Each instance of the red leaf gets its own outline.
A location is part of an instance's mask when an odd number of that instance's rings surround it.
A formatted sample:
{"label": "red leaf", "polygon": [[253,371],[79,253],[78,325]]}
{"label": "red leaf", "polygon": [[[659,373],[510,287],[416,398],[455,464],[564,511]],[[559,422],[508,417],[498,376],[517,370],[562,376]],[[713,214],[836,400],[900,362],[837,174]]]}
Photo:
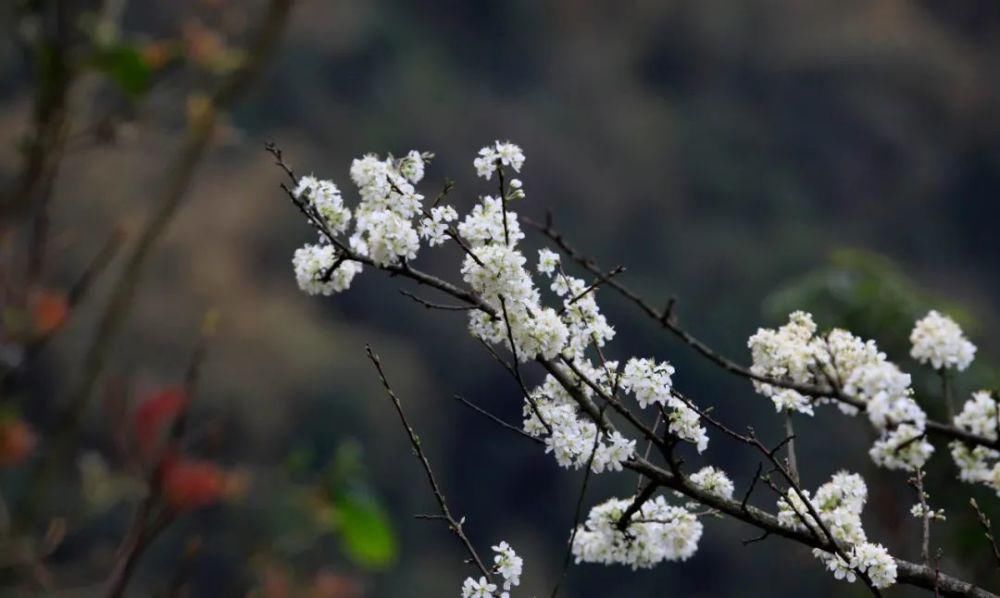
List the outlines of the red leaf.
{"label": "red leaf", "polygon": [[163,495],[167,503],[176,510],[183,511],[194,510],[212,505],[220,501],[227,493],[228,484],[227,482],[228,474],[212,462],[192,459],[179,458],[166,461],[163,466],[161,482]]}
{"label": "red leaf", "polygon": [[185,392],[178,388],[167,388],[154,393],[141,401],[134,414],[134,431],[137,443],[142,457],[147,460],[156,458],[170,429],[177,418],[187,406],[188,398]]}

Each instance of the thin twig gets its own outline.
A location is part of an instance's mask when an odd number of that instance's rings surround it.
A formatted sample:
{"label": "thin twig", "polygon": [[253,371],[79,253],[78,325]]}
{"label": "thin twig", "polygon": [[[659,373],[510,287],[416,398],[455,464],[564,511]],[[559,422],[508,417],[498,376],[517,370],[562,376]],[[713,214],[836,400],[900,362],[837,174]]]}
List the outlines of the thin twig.
{"label": "thin twig", "polygon": [[943,367],[937,370],[937,371],[941,381],[942,393],[945,403],[949,420],[953,419],[956,414],[949,376],[947,369]]}
{"label": "thin twig", "polygon": [[544,444],[544,441],[527,433],[523,430],[513,425],[508,423],[497,416],[476,405],[470,401],[461,396],[456,394],[453,398],[459,401],[471,409],[489,419],[504,428],[514,432],[538,444]]}
{"label": "thin twig", "polygon": [[405,430],[416,455],[421,464],[443,516],[447,522],[449,528],[461,542],[469,554],[474,563],[488,580],[492,581],[492,573],[484,564],[463,530],[463,522],[453,517],[434,475],[429,462],[422,449],[420,440],[408,421],[397,396],[390,385],[383,370],[380,358],[372,350],[370,346],[366,345],[366,353],[376,370],[386,393],[391,400]]}
{"label": "thin twig", "polygon": [[741,510],[746,511],[748,502],[753,491],[758,481],[761,477],[763,466],[763,462],[758,462],[757,468],[753,478],[742,499],[740,505]]}
{"label": "thin twig", "polygon": [[1000,549],[997,544],[995,537],[993,533],[990,519],[986,515],[980,508],[978,504],[974,498],[970,498],[970,505],[976,514],[980,524],[984,531],[984,535],[991,547],[994,558],[997,562],[1000,567]]}
{"label": "thin twig", "polygon": [[560,588],[567,574],[572,554],[572,550],[580,523],[580,519],[582,515],[582,509],[591,473],[593,461],[597,453],[597,449],[604,432],[598,431],[595,435],[594,442],[586,465],[584,477],[576,504],[572,529],[567,548],[564,557],[560,575],[550,595],[550,598],[556,598]]}
{"label": "thin twig", "polygon": [[924,486],[924,474],[922,468],[916,468],[913,478],[909,480],[910,484],[914,487],[918,495],[918,500],[922,510],[922,529],[921,558],[925,565],[930,565],[930,523],[931,513],[927,501],[927,496]]}
{"label": "thin twig", "polygon": [[784,419],[786,436],[788,439],[788,448],[787,455],[789,471],[797,483],[800,479],[797,462],[797,458],[795,444],[795,435],[792,418],[792,414],[791,410],[785,409]]}
{"label": "thin twig", "polygon": [[585,289],[569,300],[565,302],[563,306],[558,313],[561,315],[567,311],[571,306],[619,274],[625,271],[625,267],[620,265],[606,274],[602,275],[596,279]]}
{"label": "thin twig", "polygon": [[259,73],[284,30],[294,0],[271,0],[262,21],[262,27],[247,52],[247,58],[239,68],[223,79],[210,98],[207,107],[200,116],[193,118],[176,159],[170,166],[159,198],[114,284],[105,307],[98,319],[97,327],[83,356],[80,378],[69,394],[69,404],[65,406],[53,437],[58,439],[29,475],[29,492],[22,497],[19,520],[27,524],[33,518],[34,498],[48,482],[53,470],[74,447],[97,384],[105,368],[109,352],[130,311],[146,264],[160,238],[164,235],[175,216],[193,179],[196,168],[202,159],[213,137],[220,113],[228,109]]}
{"label": "thin twig", "polygon": [[416,296],[416,295],[400,288],[399,293],[422,305],[428,309],[434,309],[446,311],[466,311],[478,309],[476,305],[455,305],[435,303]]}

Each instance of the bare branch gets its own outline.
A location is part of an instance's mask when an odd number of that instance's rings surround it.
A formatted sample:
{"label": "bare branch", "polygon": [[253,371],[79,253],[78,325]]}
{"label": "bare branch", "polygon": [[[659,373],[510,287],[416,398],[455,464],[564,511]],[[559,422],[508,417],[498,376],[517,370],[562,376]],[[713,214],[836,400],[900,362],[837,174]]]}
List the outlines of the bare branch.
{"label": "bare branch", "polygon": [[475,564],[488,580],[492,580],[492,572],[486,567],[464,532],[462,520],[458,520],[452,515],[431,468],[430,464],[423,451],[418,437],[407,419],[400,402],[390,385],[383,370],[380,358],[372,351],[371,347],[366,345],[366,353],[376,370],[386,393],[391,400],[405,430],[415,453],[427,477],[430,486],[437,501],[443,517],[447,522],[450,530],[456,535],[467,551]]}
{"label": "bare branch", "polygon": [[592,470],[593,461],[597,453],[597,449],[600,441],[604,433],[599,431],[595,435],[594,442],[591,448],[591,453],[588,459],[586,466],[583,480],[576,504],[572,529],[567,548],[564,557],[560,576],[555,585],[551,594],[551,598],[556,598],[560,588],[567,574],[572,554],[572,549],[578,530],[582,513],[582,508]]}
{"label": "bare branch", "polygon": [[421,298],[407,291],[401,289],[399,291],[402,295],[407,297],[428,309],[434,309],[446,311],[466,311],[478,309],[477,306],[469,304],[465,305],[453,305],[434,303]]}
{"label": "bare branch", "polygon": [[[842,548],[827,535],[812,534],[807,530],[785,526],[773,515],[753,506],[714,495],[692,484],[684,477],[663,469],[638,456],[633,456],[623,464],[628,469],[641,474],[657,484],[676,491],[708,507],[775,535],[779,535],[810,547],[833,553],[842,552]],[[896,558],[898,582],[928,589],[939,588],[944,596],[970,596],[976,598],[997,598],[995,595],[972,584],[937,571],[933,568]],[[476,305],[477,309],[495,318],[500,316],[494,308],[473,292],[462,289],[437,277],[412,268],[409,264],[376,266],[368,258],[348,253],[348,258],[373,266],[391,275],[399,275],[436,289],[458,300]],[[608,433],[615,429],[594,403],[568,375],[566,371],[551,360],[537,357],[536,361],[566,390],[584,414],[590,417],[602,432]],[[786,476],[788,471],[778,462],[774,469],[783,471]],[[757,441],[757,450],[770,451]],[[746,438],[726,428],[736,438]],[[708,411],[695,409],[704,418]],[[615,288],[618,283],[613,280],[607,284]],[[602,272],[594,266],[593,272],[598,275]],[[847,397],[840,400],[860,402]],[[651,312],[659,317],[658,311],[649,308]],[[713,425],[722,425],[713,419]],[[759,379],[751,374],[748,378]]]}
{"label": "bare branch", "polygon": [[513,425],[508,423],[497,416],[487,411],[471,402],[460,395],[454,395],[454,398],[476,412],[482,415],[504,428],[514,432],[538,444],[544,444],[544,441],[539,438],[532,436],[523,430]]}
{"label": "bare branch", "polygon": [[991,521],[980,508],[974,498],[970,498],[970,505],[976,513],[979,522],[984,531],[985,538],[989,542],[994,558],[1000,566],[1000,549],[997,544],[995,537],[992,530]]}

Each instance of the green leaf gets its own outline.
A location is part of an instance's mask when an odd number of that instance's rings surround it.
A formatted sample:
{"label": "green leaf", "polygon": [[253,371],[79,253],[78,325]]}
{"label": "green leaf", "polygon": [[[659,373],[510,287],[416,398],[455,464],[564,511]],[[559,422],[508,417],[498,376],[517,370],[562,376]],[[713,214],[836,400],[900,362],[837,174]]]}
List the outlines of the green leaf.
{"label": "green leaf", "polygon": [[92,60],[94,68],[105,74],[111,79],[129,96],[136,97],[144,93],[150,86],[151,70],[139,52],[134,46],[119,44],[98,49]]}
{"label": "green leaf", "polygon": [[370,569],[383,569],[394,563],[397,553],[397,542],[387,516],[380,506],[373,499],[351,495],[346,495],[338,498],[330,515],[337,530],[341,546],[348,557],[358,565]]}

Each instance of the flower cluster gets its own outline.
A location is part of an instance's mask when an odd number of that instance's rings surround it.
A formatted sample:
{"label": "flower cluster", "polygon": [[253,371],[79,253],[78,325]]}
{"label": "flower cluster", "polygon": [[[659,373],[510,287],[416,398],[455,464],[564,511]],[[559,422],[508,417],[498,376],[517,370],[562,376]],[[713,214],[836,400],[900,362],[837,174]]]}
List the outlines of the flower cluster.
{"label": "flower cluster", "polygon": [[295,198],[303,200],[313,207],[315,211],[330,231],[336,234],[343,234],[349,226],[352,215],[350,209],[344,206],[343,198],[339,189],[332,181],[320,180],[312,176],[303,176],[293,191]]}
{"label": "flower cluster", "polygon": [[517,555],[507,542],[502,541],[491,549],[497,554],[494,557],[494,571],[502,577],[504,581],[502,585],[503,591],[500,598],[508,598],[510,588],[520,585],[520,577],[522,573],[523,565],[523,559]]}
{"label": "flower cluster", "polygon": [[496,141],[492,146],[482,147],[474,161],[474,165],[479,176],[487,180],[491,178],[493,173],[497,171],[498,165],[506,166],[512,168],[515,172],[519,172],[525,160],[525,156],[520,147],[509,142]]}
{"label": "flower cluster", "polygon": [[[635,453],[635,441],[627,438],[616,431],[609,434],[602,433],[593,421],[581,415],[577,404],[554,376],[548,375],[543,383],[530,392],[530,399],[523,406],[525,432],[535,437],[544,437],[546,452],[554,455],[558,464],[563,467],[580,469],[590,463],[591,470],[598,474],[606,470],[621,471],[623,462]],[[608,383],[607,376],[603,369],[590,369],[584,373],[604,386]],[[580,390],[590,397],[593,391],[589,388]],[[564,371],[564,375],[573,376],[572,372]]]}
{"label": "flower cluster", "polygon": [[421,222],[419,232],[420,237],[426,239],[431,247],[442,244],[446,241],[449,223],[457,219],[458,215],[455,209],[450,205],[432,207],[429,218],[424,218]]}
{"label": "flower cluster", "polygon": [[577,562],[630,565],[633,569],[651,567],[663,561],[685,561],[696,552],[703,529],[701,522],[690,512],[684,508],[668,504],[662,495],[645,502],[623,529],[619,529],[621,519],[633,499],[611,499],[592,508],[584,525],[577,528],[573,537],[572,552]]}
{"label": "flower cluster", "polygon": [[[368,258],[377,266],[393,265],[416,258],[420,239],[412,219],[422,212],[423,196],[415,191],[414,185],[423,178],[425,162],[432,156],[413,150],[400,160],[389,156],[383,161],[373,154],[352,161],[350,176],[360,192],[361,200],[354,212],[355,230],[345,245],[359,257]],[[296,251],[293,260],[297,282],[302,290],[310,294],[328,295],[348,289],[354,277],[362,270],[360,261],[348,258],[344,250],[345,244],[339,237],[346,233],[352,220],[352,211],[345,206],[340,190],[334,183],[304,175],[291,193],[311,215],[322,231],[318,244],[307,244]],[[435,226],[421,226],[433,246],[443,233],[437,224],[455,216],[453,210],[442,205],[429,219]]]}
{"label": "flower cluster", "polygon": [[[760,328],[748,341],[752,359],[751,371],[756,375],[799,384],[805,384],[813,381],[815,361],[812,340],[817,328],[810,314],[800,311],[790,314],[788,323],[777,329]],[[770,397],[779,392],[782,388],[754,380],[754,387],[760,394]],[[776,404],[780,410],[781,406]]]}
{"label": "flower cluster", "polygon": [[830,553],[817,548],[813,550],[814,556],[822,561],[836,578],[854,582],[858,571],[866,573],[876,587],[885,588],[896,581],[896,563],[882,545],[869,543],[863,529],[860,516],[867,499],[867,488],[860,475],[843,472],[838,472],[832,476],[831,480],[818,488],[814,497],[804,490],[801,497],[794,491],[790,491],[778,500],[778,518],[783,525],[797,529],[820,529],[816,519],[812,514],[809,505],[818,515],[820,521],[838,542],[849,547],[846,551],[847,561],[839,555]]}
{"label": "flower cluster", "polygon": [[500,575],[503,580],[502,586],[499,590],[497,585],[490,582],[484,575],[477,578],[469,577],[464,580],[461,591],[462,598],[510,598],[510,590],[520,584],[520,578],[523,568],[523,560],[506,541],[502,541],[491,548],[495,553],[492,573]]}
{"label": "flower cluster", "polygon": [[672,382],[671,377],[675,370],[669,363],[658,363],[651,359],[632,358],[626,363],[620,384],[624,390],[633,392],[637,401],[641,407],[645,408],[652,404],[665,405],[671,397]]}
{"label": "flower cluster", "polygon": [[490,583],[484,575],[477,579],[469,577],[464,580],[461,591],[462,598],[494,598],[497,588],[496,584]]}
{"label": "flower cluster", "polygon": [[355,261],[341,260],[338,265],[337,251],[334,246],[327,243],[307,244],[295,251],[293,262],[296,278],[300,289],[308,294],[329,296],[335,292],[340,292],[348,288],[356,274],[360,273],[362,269],[361,263]]}
{"label": "flower cluster", "polygon": [[[983,484],[993,489],[1000,497],[1000,451],[981,445],[972,446],[957,440],[950,444],[951,455],[959,469],[959,476],[962,481]],[[961,412],[954,417],[954,423],[958,428],[994,442],[998,437],[998,427],[1000,427],[1000,416],[997,399],[991,392],[983,390],[973,393],[971,399],[966,401]]]}
{"label": "flower cluster", "polygon": [[930,363],[936,370],[949,369],[965,370],[971,363],[977,350],[976,346],[966,339],[959,325],[948,317],[933,310],[916,323],[910,335],[911,349],[911,356],[923,364]]}
{"label": "flower cluster", "polygon": [[945,509],[934,509],[922,503],[916,503],[911,507],[910,512],[912,516],[918,519],[923,519],[925,516],[932,520],[946,520]]}
{"label": "flower cluster", "polygon": [[734,488],[734,484],[725,473],[721,470],[711,466],[706,466],[689,477],[690,481],[699,488],[709,493],[722,498],[729,499],[733,498]]}
{"label": "flower cluster", "polygon": [[[895,560],[881,544],[875,543],[863,543],[853,548],[849,555],[850,561],[849,565],[852,569],[867,575],[873,586],[880,589],[888,587],[895,583],[897,576],[897,566]],[[846,580],[854,582],[849,572]]]}
{"label": "flower cluster", "polygon": [[[754,361],[751,370],[756,375],[773,379],[781,383],[818,386],[834,393],[839,390],[849,397],[864,403],[870,422],[881,434],[868,453],[875,463],[885,468],[909,470],[923,465],[934,451],[933,446],[925,440],[926,415],[912,397],[911,378],[885,357],[872,340],[865,341],[842,329],[835,329],[824,335],[816,335],[817,328],[810,313],[793,312],[787,324],[777,329],[760,329],[747,341]],[[761,394],[770,398],[778,411],[792,411],[809,415],[814,415],[814,405],[829,402],[827,397],[809,397],[795,390],[766,382],[754,381],[755,389]],[[838,405],[844,413],[855,414],[858,408],[847,402],[839,401]]]}

